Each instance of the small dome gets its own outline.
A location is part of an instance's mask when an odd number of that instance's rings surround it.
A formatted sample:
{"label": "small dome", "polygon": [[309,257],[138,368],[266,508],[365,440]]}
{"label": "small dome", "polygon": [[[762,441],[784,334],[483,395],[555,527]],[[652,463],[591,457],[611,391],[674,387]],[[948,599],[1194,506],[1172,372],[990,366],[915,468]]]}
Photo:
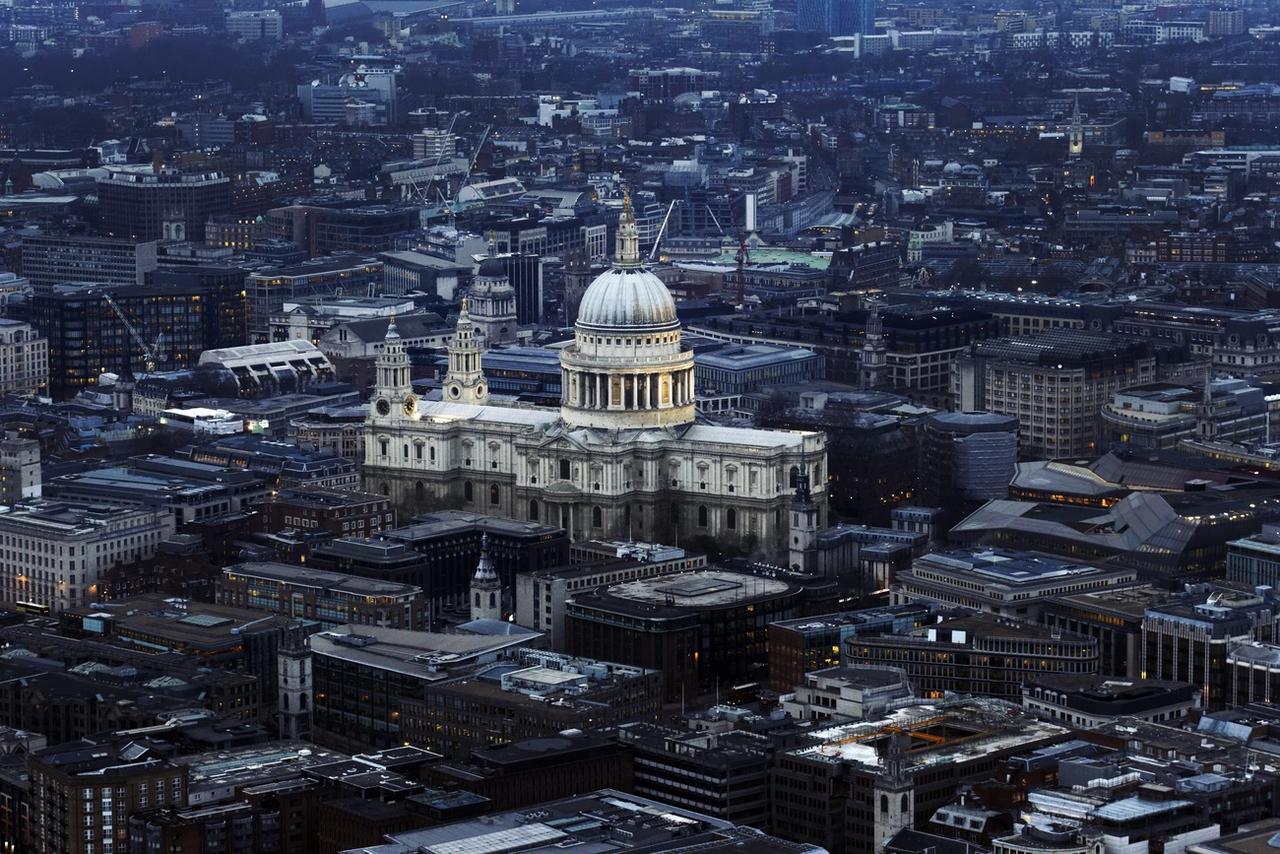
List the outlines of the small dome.
{"label": "small dome", "polygon": [[577,325],[597,328],[672,327],[678,325],[675,302],[664,283],[655,275],[642,267],[615,267],[598,276],[586,291],[580,303]]}
{"label": "small dome", "polygon": [[489,257],[480,262],[477,274],[478,277],[493,278],[505,278],[507,275],[506,266],[500,258],[493,257]]}

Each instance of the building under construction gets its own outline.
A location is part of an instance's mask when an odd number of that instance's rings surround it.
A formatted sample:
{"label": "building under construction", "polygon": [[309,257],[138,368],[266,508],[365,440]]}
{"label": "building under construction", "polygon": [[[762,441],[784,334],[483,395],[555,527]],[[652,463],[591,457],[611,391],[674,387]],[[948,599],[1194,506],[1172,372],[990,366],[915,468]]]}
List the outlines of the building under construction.
{"label": "building under construction", "polygon": [[967,698],[903,707],[883,719],[837,726],[814,733],[812,744],[780,754],[770,772],[771,829],[781,837],[818,844],[833,854],[867,854],[884,850],[885,842],[902,829],[925,826],[936,809],[952,801],[961,783],[1004,777],[1007,760],[1014,755],[1070,739],[1070,731],[1058,725],[1037,720],[1013,704],[986,698]]}

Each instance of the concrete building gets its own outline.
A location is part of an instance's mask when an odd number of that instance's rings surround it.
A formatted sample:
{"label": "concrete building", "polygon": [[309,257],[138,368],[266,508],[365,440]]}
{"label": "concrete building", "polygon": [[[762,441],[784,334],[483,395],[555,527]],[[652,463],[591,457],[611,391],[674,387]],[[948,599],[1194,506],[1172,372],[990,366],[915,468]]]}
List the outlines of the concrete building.
{"label": "concrete building", "polygon": [[937,621],[933,608],[926,604],[912,604],[812,616],[798,619],[770,622],[767,628],[769,657],[769,687],[781,693],[791,692],[805,680],[807,673],[838,667],[841,663],[845,639],[859,635],[906,634],[922,626]]}
{"label": "concrete building", "polygon": [[1016,416],[991,412],[965,412],[934,413],[925,419],[921,432],[920,445],[921,460],[919,489],[916,499],[924,506],[944,506],[952,508],[952,516],[962,507],[978,502],[1007,497],[1008,486],[1015,474],[1018,455],[1018,421]]}
{"label": "concrete building", "polygon": [[708,569],[674,575],[643,578],[579,592],[565,605],[565,649],[572,654],[596,656],[661,671],[666,675],[666,702],[678,702],[682,694],[688,696],[761,679],[768,660],[766,627],[770,622],[801,617],[805,594],[802,587],[792,581],[714,569]]}
{"label": "concrete building", "polygon": [[309,385],[335,380],[336,370],[327,355],[310,341],[294,339],[239,347],[206,350],[199,355],[198,369],[206,374],[224,396],[250,398],[269,397],[283,393],[294,393],[305,390]]}
{"label": "concrete building", "polygon": [[1098,666],[1098,644],[1090,637],[1064,635],[1032,622],[1019,622],[984,613],[945,620],[903,636],[865,636],[846,639],[844,649],[846,665],[875,665],[900,667],[905,671],[917,695],[928,698],[940,698],[950,693],[997,697],[1019,703],[1024,680],[1048,673],[1082,676],[1096,675]]}
{"label": "concrete building", "polygon": [[898,574],[891,587],[892,604],[929,603],[944,607],[963,608],[1018,620],[1038,621],[1042,604],[1056,597],[1102,590],[1112,590],[1139,582],[1136,570],[1091,565],[1038,554],[1001,549],[974,549],[926,554],[915,560],[909,570]]}
{"label": "concrete building", "polygon": [[316,633],[307,640],[311,650],[314,693],[312,733],[316,743],[350,750],[381,749],[402,745],[406,739],[402,731],[406,700],[423,696],[428,687],[473,674],[478,667],[495,663],[515,650],[540,642],[540,633],[518,629],[504,634],[436,633],[367,626]]}
{"label": "concrete building", "polygon": [[1280,588],[1280,525],[1273,523],[1265,523],[1260,532],[1252,536],[1228,542],[1226,580],[1252,588],[1267,587]]}
{"label": "concrete building", "polygon": [[158,268],[156,240],[135,241],[131,239],[80,235],[31,234],[23,236],[20,257],[23,276],[29,280],[32,288],[37,293],[50,291],[54,286],[70,282],[94,282],[106,285],[143,285],[147,283],[147,275]]}
{"label": "concrete building", "polygon": [[1098,413],[1116,392],[1155,380],[1155,360],[1147,343],[1131,338],[1057,329],[1033,335],[980,342],[958,360],[952,388],[959,409],[998,412],[1018,419],[1020,448],[1024,455],[1051,458],[1086,456],[1097,450]]}
{"label": "concrete building", "polygon": [[[141,241],[164,239],[180,241],[199,240],[203,237],[206,221],[212,217],[231,213],[232,189],[230,177],[217,172],[190,173],[129,167],[112,169],[96,182],[101,232],[106,236]],[[171,225],[166,234],[166,223]]]}
{"label": "concrete building", "polygon": [[1261,441],[1269,435],[1268,406],[1264,390],[1244,380],[1230,378],[1211,382],[1206,400],[1205,389],[1171,383],[1155,383],[1119,391],[1100,409],[1101,437],[1104,446],[1122,444],[1161,449],[1176,448],[1181,440],[1194,437],[1212,440],[1246,442]]}
{"label": "concrete building", "polygon": [[806,674],[803,682],[795,686],[793,694],[784,696],[781,705],[784,711],[797,720],[841,723],[881,718],[889,713],[890,707],[914,696],[906,671],[900,668],[887,666],[838,666]]}
{"label": "concrete building", "polygon": [[228,34],[234,39],[242,39],[248,41],[279,41],[283,36],[283,20],[279,11],[274,9],[257,10],[229,11],[223,20]]}
{"label": "concrete building", "polygon": [[1143,620],[1144,678],[1188,682],[1195,686],[1202,707],[1211,712],[1231,705],[1237,665],[1229,662],[1230,652],[1243,642],[1274,643],[1280,641],[1280,601],[1270,588],[1260,588],[1257,592],[1204,584],[1193,587],[1183,594],[1147,607]]}
{"label": "concrete building", "polygon": [[1067,740],[1069,729],[1033,718],[1014,705],[985,697],[937,702],[904,709],[882,719],[829,727],[813,733],[812,743],[778,753],[770,772],[771,831],[786,839],[803,840],[831,852],[883,852],[889,839],[952,801],[962,783],[986,779],[1012,756]]}
{"label": "concrete building", "polygon": [[217,589],[217,601],[222,604],[259,610],[303,620],[315,621],[329,628],[344,626],[372,626],[410,630],[424,628],[428,611],[426,597],[420,587],[273,562],[239,563],[225,568]]}
{"label": "concrete building", "polygon": [[684,549],[656,544],[615,542],[599,544],[602,552],[609,546],[609,557],[523,573],[516,576],[514,593],[515,621],[520,625],[545,633],[552,649],[561,650],[565,648],[565,605],[579,591],[592,590],[600,586],[705,568],[707,563],[705,555],[688,553]]}
{"label": "concrete building", "polygon": [[699,393],[728,395],[745,394],[757,391],[766,386],[796,386],[824,379],[824,360],[812,351],[796,348],[785,348],[766,345],[744,345],[719,348],[695,355],[695,379]]}
{"label": "concrete building", "polygon": [[428,684],[402,699],[400,730],[406,740],[450,757],[465,757],[476,748],[496,746],[528,738],[551,737],[565,731],[656,718],[661,710],[663,673],[655,670],[531,649],[513,649],[498,662],[458,678],[432,685]]}
{"label": "concrete building", "polygon": [[1155,680],[1117,680],[1094,676],[1049,675],[1030,677],[1022,686],[1022,706],[1042,718],[1085,729],[1091,729],[1124,717],[1158,723],[1182,721],[1198,708],[1199,696],[1192,685],[1180,682],[1162,682]]}
{"label": "concrete building", "polygon": [[174,516],[167,510],[81,505],[42,499],[13,505],[0,511],[0,537],[4,537],[4,548],[0,550],[0,600],[27,603],[39,610],[53,613],[91,603],[99,593],[99,582],[107,571],[122,565],[152,558],[159,543],[176,532]]}
{"label": "concrete building", "polygon": [[31,499],[42,497],[41,450],[38,440],[21,438],[12,433],[0,441],[0,504],[9,505]]}

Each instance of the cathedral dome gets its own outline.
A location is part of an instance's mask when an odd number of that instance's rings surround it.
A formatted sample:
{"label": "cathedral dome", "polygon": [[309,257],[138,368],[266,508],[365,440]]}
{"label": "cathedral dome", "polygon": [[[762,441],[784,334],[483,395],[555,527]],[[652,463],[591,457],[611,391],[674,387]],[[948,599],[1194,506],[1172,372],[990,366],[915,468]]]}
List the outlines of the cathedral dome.
{"label": "cathedral dome", "polygon": [[490,256],[481,261],[476,276],[486,278],[503,278],[507,277],[507,272],[505,263],[501,258]]}
{"label": "cathedral dome", "polygon": [[639,266],[630,267],[616,266],[597,277],[585,292],[580,303],[577,325],[600,329],[673,328],[678,324],[675,303],[665,284],[654,274]]}

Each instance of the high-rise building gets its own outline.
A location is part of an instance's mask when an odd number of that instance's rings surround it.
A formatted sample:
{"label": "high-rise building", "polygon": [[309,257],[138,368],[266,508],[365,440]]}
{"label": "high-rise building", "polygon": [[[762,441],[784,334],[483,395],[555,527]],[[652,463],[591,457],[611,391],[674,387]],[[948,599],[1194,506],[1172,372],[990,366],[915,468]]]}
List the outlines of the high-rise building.
{"label": "high-rise building", "polygon": [[433,163],[437,161],[446,161],[457,153],[456,136],[446,129],[439,129],[429,128],[418,132],[412,136],[413,157],[418,160],[425,160]]}
{"label": "high-rise building", "polygon": [[182,240],[203,238],[206,222],[212,217],[229,213],[232,205],[231,178],[216,172],[192,173],[158,170],[115,169],[97,181],[101,233],[111,237],[126,237],[140,242],[166,238],[165,222],[171,222],[168,238]]}
{"label": "high-rise building", "polygon": [[[510,253],[496,255],[492,260],[501,261],[503,272],[515,293],[516,321],[521,325],[541,323],[543,319],[543,297],[544,289],[543,262],[539,255],[527,253]],[[496,267],[490,267],[491,271],[496,274]]]}
{"label": "high-rise building", "polygon": [[122,373],[128,370],[141,371],[148,359],[146,351],[151,352],[159,369],[193,368],[200,353],[207,348],[206,312],[211,308],[207,290],[200,287],[123,286],[110,289],[111,300],[107,300],[105,289],[94,285],[61,286],[48,293],[33,296],[31,308],[32,322],[48,341],[48,390],[55,401],[73,397],[79,390],[94,385],[102,372]]}
{"label": "high-rise building", "polygon": [[152,240],[139,242],[130,239],[76,235],[35,234],[23,236],[20,255],[22,271],[36,293],[46,293],[56,285],[74,282],[93,282],[111,285],[141,285],[146,283],[147,274],[157,269],[156,241]]}
{"label": "high-rise building", "polygon": [[844,36],[875,33],[876,0],[800,0],[797,7],[797,20],[798,28],[805,31],[822,33],[829,36]]}

